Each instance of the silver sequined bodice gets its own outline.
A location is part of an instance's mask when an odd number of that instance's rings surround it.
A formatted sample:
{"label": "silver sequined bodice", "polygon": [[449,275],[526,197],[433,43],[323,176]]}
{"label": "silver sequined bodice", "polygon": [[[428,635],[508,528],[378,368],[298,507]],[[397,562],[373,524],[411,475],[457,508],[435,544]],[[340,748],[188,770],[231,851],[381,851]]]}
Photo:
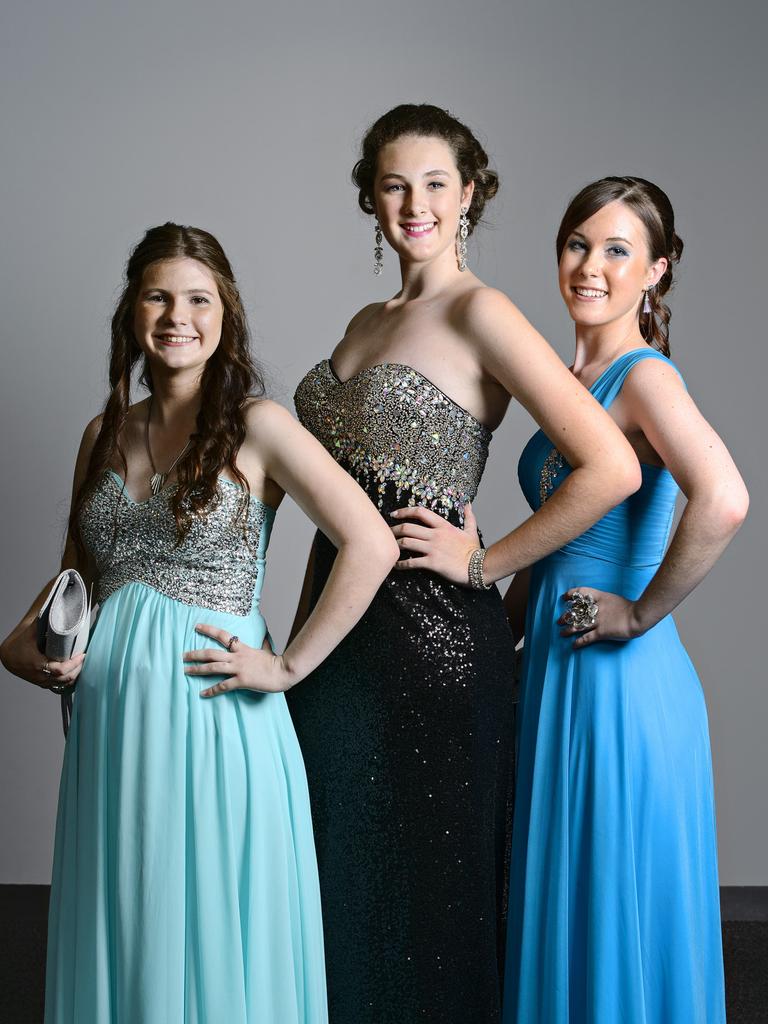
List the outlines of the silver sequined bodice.
{"label": "silver sequined bodice", "polygon": [[134,582],[142,583],[182,603],[246,616],[251,612],[273,511],[253,497],[249,502],[246,523],[238,515],[244,492],[237,484],[220,480],[218,503],[203,516],[195,517],[189,532],[181,544],[177,545],[176,525],[170,505],[173,488],[169,487],[144,502],[134,502],[127,495],[119,478],[109,470],[100,481],[81,518],[83,539],[97,569],[96,598],[101,603],[124,585]]}
{"label": "silver sequined bodice", "polygon": [[328,359],[322,361],[303,378],[295,394],[296,411],[303,425],[314,434],[341,465],[357,479],[383,511],[401,504],[404,495],[409,506],[424,505],[443,515],[463,520],[463,505],[475,497],[488,454],[491,432],[417,371],[400,363],[383,363],[362,370],[346,381],[338,380]]}

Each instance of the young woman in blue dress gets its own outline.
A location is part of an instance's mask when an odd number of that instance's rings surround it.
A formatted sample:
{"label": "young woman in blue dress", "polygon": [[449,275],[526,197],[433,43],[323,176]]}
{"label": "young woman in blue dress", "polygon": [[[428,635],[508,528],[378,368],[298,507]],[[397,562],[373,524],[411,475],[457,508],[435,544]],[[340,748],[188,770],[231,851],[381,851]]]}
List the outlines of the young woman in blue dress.
{"label": "young woman in blue dress", "polygon": [[[609,412],[635,450],[642,467],[642,487],[582,535],[514,579],[504,600],[515,635],[525,634],[504,1009],[504,1024],[598,1024],[619,1020],[624,1024],[720,1024],[725,1020],[712,776],[706,710],[700,684],[669,614],[706,575],[743,521],[749,504],[744,484],[721,440],[699,412],[668,356],[669,310],[664,300],[682,249],[668,197],[656,186],[640,178],[606,178],[586,186],[567,207],[557,238],[560,289],[577,328],[573,373]],[[540,430],[524,449],[519,466],[520,483],[533,510],[546,506],[572,472],[553,439]],[[665,555],[678,487],[688,501]]]}
{"label": "young woman in blue dress", "polygon": [[[77,460],[69,535],[62,563],[93,581],[100,611],[87,653],[65,662],[48,662],[36,649],[34,621],[47,587],[2,646],[2,662],[11,672],[41,687],[78,682],[63,764],[54,860],[48,942],[46,1023],[226,1021],[230,1024],[325,1024],[327,1013],[320,899],[304,767],[283,693],[317,667],[359,618],[398,555],[397,544],[361,489],[284,409],[263,398],[261,379],[250,355],[247,322],[231,268],[217,240],[203,230],[170,224],[151,229],[133,251],[112,325],[111,392],[103,414],[87,425]],[[313,613],[282,655],[272,654],[259,606],[268,540],[276,509],[287,491],[339,548],[339,557]],[[150,397],[130,405],[131,377],[139,368]]]}
{"label": "young woman in blue dress", "polygon": [[[664,191],[642,178],[612,177],[588,184],[568,205],[557,236],[560,290],[575,324],[576,344],[572,372],[606,408],[634,448],[642,467],[643,486],[582,536],[514,581],[505,601],[512,623],[525,634],[526,653],[519,727],[519,771],[513,845],[504,1022],[590,1024],[619,1019],[627,1024],[723,1024],[725,1016],[713,786],[706,706],[697,674],[678,636],[671,613],[710,570],[744,520],[749,502],[746,488],[724,444],[699,411],[669,357],[667,294],[684,245],[675,232],[673,209]],[[568,478],[568,466],[540,431],[523,452],[518,473],[527,498],[536,509]],[[678,488],[688,500],[667,548]]]}

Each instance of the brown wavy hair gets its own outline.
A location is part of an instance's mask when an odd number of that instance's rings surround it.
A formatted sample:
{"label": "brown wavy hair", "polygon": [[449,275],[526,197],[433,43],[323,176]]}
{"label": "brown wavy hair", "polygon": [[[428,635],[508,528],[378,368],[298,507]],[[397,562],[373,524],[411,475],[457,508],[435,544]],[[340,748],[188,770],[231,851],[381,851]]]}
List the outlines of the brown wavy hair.
{"label": "brown wavy hair", "polygon": [[221,341],[203,368],[200,385],[202,401],[189,447],[177,466],[178,483],[171,501],[179,543],[186,537],[195,515],[201,515],[219,500],[218,478],[225,467],[244,489],[240,513],[244,521],[250,493],[248,481],[236,466],[236,456],[246,436],[245,409],[248,398],[264,396],[264,380],[251,355],[248,323],[232,268],[217,238],[202,229],[170,222],[149,229],[132,251],[127,263],[124,286],[112,318],[109,370],[110,393],[106,401],[99,430],[83,482],[73,503],[68,527],[79,552],[84,553],[79,517],[100,479],[118,455],[126,479],[127,463],[120,439],[130,407],[132,377],[137,369],[140,383],[153,393],[152,371],[135,338],[133,323],[135,306],[145,271],[156,262],[184,258],[194,259],[205,266],[214,277],[223,306]]}
{"label": "brown wavy hair", "polygon": [[645,227],[651,264],[662,257],[668,260],[667,269],[657,284],[647,290],[647,294],[651,309],[650,313],[642,313],[643,300],[638,303],[638,319],[640,331],[645,341],[666,356],[670,356],[669,327],[672,312],[663,299],[673,286],[673,264],[679,263],[685,245],[675,231],[674,212],[667,194],[655,184],[643,178],[628,176],[609,176],[586,185],[570,202],[563,217],[557,234],[556,249],[558,264],[568,239],[572,232],[610,202],[619,201],[628,206],[639,218]]}
{"label": "brown wavy hair", "polygon": [[435,137],[446,141],[452,148],[463,186],[475,182],[475,189],[467,215],[470,235],[481,219],[485,204],[496,195],[499,187],[499,178],[496,172],[488,167],[489,159],[484,149],[470,129],[446,110],[430,104],[401,104],[381,116],[366,132],[361,147],[361,156],[352,170],[352,181],[358,187],[358,205],[367,214],[374,214],[373,193],[379,153],[383,146],[404,136]]}

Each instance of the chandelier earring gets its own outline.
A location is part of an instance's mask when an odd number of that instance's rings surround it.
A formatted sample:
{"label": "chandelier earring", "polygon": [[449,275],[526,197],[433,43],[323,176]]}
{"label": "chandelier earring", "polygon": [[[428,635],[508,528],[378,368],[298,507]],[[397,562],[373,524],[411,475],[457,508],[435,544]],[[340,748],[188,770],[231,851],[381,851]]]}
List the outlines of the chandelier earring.
{"label": "chandelier earring", "polygon": [[382,274],[383,264],[383,234],[377,218],[376,217],[375,222],[374,262],[373,271],[376,276]]}
{"label": "chandelier earring", "polygon": [[642,310],[643,314],[647,315],[652,313],[652,307],[650,302],[649,295],[650,288],[645,290],[644,296],[644,300]]}
{"label": "chandelier earring", "polygon": [[459,272],[467,270],[467,239],[469,232],[469,221],[467,215],[468,207],[461,207],[456,244],[456,252]]}

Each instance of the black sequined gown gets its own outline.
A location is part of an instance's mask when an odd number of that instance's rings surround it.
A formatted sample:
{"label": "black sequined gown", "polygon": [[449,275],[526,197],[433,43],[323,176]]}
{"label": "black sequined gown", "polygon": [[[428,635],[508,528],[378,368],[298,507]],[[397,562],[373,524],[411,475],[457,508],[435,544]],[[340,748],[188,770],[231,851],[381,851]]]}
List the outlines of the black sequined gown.
{"label": "black sequined gown", "polygon": [[[392,572],[358,625],[322,666],[287,695],[306,763],[321,881],[331,1024],[489,1024],[499,1019],[512,801],[514,707],[511,676],[513,642],[497,589],[474,591],[446,581],[429,572]],[[383,514],[406,505],[425,505],[459,525],[464,503],[474,498],[487,456],[491,432],[415,370],[393,362],[364,369],[345,383],[337,379],[328,360],[315,366],[300,383],[295,398],[299,419],[368,492]],[[336,550],[320,532],[316,535],[312,603],[317,599],[332,566]]]}

